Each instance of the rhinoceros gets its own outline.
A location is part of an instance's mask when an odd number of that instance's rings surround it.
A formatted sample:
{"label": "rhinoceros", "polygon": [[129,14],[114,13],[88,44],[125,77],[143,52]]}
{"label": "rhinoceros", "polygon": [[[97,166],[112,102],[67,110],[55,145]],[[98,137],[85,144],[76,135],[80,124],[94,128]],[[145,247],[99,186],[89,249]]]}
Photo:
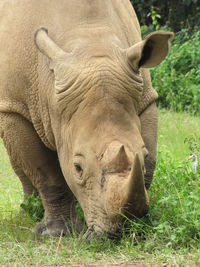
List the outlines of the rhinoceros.
{"label": "rhinoceros", "polygon": [[151,33],[142,41],[139,23],[134,10],[129,0],[33,0],[2,0],[0,6],[0,134],[8,153],[12,167],[22,183],[25,198],[31,194],[40,194],[45,211],[44,218],[35,228],[35,232],[44,235],[57,235],[68,232],[72,222],[77,223],[75,208],[75,198],[80,202],[88,228],[85,235],[107,233],[113,235],[119,231],[122,223],[122,215],[141,217],[147,212],[149,205],[147,190],[151,183],[156,162],[157,124],[157,113],[155,103],[158,94],[152,87],[148,68],[158,65],[167,55],[169,48],[169,41],[173,39],[173,33],[161,31]]}

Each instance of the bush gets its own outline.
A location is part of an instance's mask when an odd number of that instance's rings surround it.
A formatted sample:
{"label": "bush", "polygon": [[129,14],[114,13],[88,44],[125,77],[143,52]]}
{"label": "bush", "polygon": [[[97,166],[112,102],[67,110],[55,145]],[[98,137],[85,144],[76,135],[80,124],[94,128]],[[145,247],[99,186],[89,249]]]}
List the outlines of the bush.
{"label": "bush", "polygon": [[178,33],[172,46],[169,54],[165,61],[163,62],[156,68],[151,70],[152,80],[153,85],[159,94],[158,103],[162,108],[169,108],[175,111],[185,111],[190,112],[193,114],[200,114],[200,48],[200,31],[196,32],[192,35],[188,34],[186,31],[182,31]]}
{"label": "bush", "polygon": [[187,28],[189,30],[193,30],[199,27],[200,23],[200,6],[198,0],[178,0],[174,1],[148,0],[150,1],[142,0],[130,0],[135,9],[141,25],[147,25],[151,28],[157,29],[158,24],[164,26],[166,25],[173,29],[173,31],[178,32],[183,28]]}

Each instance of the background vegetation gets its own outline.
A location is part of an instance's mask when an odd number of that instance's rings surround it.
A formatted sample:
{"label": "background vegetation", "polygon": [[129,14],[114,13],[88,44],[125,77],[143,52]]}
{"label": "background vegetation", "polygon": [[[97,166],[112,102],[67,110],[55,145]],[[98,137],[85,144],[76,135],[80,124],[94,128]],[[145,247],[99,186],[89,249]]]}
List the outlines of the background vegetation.
{"label": "background vegetation", "polygon": [[200,26],[200,1],[198,0],[148,0],[150,1],[142,0],[131,0],[134,7],[138,16],[139,20],[142,25],[149,25],[152,30],[155,17],[156,17],[159,23],[159,25],[163,26],[167,26],[173,30],[173,31],[177,32],[185,28],[190,31],[196,29]]}
{"label": "background vegetation", "polygon": [[163,108],[173,109],[175,111],[184,111],[189,112],[192,114],[200,114],[200,31],[197,31],[192,34],[189,33],[185,30],[183,30],[176,34],[175,42],[174,40],[169,54],[166,60],[157,67],[151,70],[152,78],[152,82],[154,87],[157,91],[159,96],[158,101],[158,105]]}

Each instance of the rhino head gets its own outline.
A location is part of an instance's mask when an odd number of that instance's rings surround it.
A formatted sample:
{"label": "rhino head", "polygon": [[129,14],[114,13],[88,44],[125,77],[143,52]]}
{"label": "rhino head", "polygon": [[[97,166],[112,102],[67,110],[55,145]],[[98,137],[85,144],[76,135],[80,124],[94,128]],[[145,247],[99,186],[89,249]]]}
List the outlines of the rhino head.
{"label": "rhino head", "polygon": [[62,171],[68,185],[80,203],[88,226],[88,233],[93,231],[97,233],[106,232],[113,234],[119,229],[121,221],[121,214],[131,215],[139,217],[144,215],[148,211],[149,201],[144,181],[145,168],[144,160],[148,153],[141,135],[141,128],[137,110],[143,89],[143,81],[140,72],[141,67],[145,68],[152,67],[160,63],[167,55],[169,46],[167,41],[172,38],[172,33],[166,32],[159,32],[150,34],[142,41],[127,49],[122,49],[111,40],[110,45],[105,45],[104,53],[102,47],[97,45],[98,50],[94,52],[90,44],[80,44],[70,51],[65,52],[49,37],[46,29],[39,29],[36,34],[35,39],[37,47],[49,60],[49,68],[53,71],[54,87],[52,94],[49,98],[49,110],[56,147]]}

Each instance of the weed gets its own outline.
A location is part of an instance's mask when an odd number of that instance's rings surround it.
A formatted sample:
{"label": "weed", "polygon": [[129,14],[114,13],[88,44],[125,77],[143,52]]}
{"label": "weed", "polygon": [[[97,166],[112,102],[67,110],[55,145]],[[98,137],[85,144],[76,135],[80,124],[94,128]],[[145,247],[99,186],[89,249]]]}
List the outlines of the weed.
{"label": "weed", "polygon": [[197,155],[199,158],[200,154],[200,134],[199,136],[197,135],[192,135],[190,136],[185,138],[184,142],[188,144],[191,154],[193,153]]}
{"label": "weed", "polygon": [[157,31],[158,29],[159,31],[160,27],[159,19],[161,19],[161,15],[159,13],[159,9],[153,6],[151,6],[150,11],[147,15],[148,18],[149,16],[152,20],[152,24]]}
{"label": "weed", "polygon": [[27,212],[34,221],[39,221],[43,218],[44,212],[44,210],[41,198],[40,196],[36,196],[33,194],[31,195],[26,197],[26,198],[22,204],[19,206],[26,212]]}

